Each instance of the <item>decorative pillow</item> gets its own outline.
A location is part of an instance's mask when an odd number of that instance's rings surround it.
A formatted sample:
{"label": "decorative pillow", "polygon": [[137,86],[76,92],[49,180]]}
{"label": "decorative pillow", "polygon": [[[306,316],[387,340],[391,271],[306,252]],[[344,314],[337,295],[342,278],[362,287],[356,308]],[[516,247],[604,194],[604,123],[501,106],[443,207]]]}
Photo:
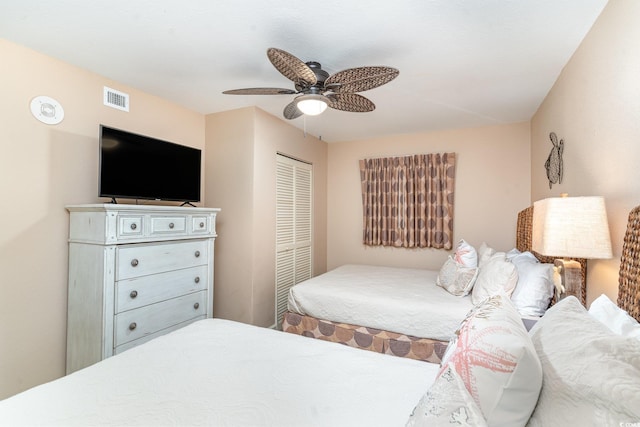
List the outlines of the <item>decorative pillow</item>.
{"label": "decorative pillow", "polygon": [[497,252],[492,248],[490,247],[484,242],[483,242],[478,250],[478,266],[480,267],[492,256]]}
{"label": "decorative pillow", "polygon": [[590,316],[586,310],[574,296],[568,296],[552,306],[530,331],[531,336],[543,368],[543,386],[536,408],[529,422],[530,426],[568,425],[583,426],[617,426],[640,421],[640,342],[613,334],[602,323]]}
{"label": "decorative pillow", "polygon": [[620,308],[614,303],[613,303],[604,293],[592,302],[589,308],[588,313],[593,317],[601,322],[613,332],[622,336],[640,339],[640,324],[625,311]]}
{"label": "decorative pillow", "polygon": [[476,279],[478,272],[478,268],[465,267],[465,266],[457,262],[450,256],[449,257],[442,267],[436,279],[436,284],[442,287],[452,294],[458,296],[463,296],[468,295],[472,288]]}
{"label": "decorative pillow", "polygon": [[482,413],[468,392],[462,380],[456,371],[449,367],[436,380],[431,387],[421,399],[412,412],[406,425],[407,427],[420,426],[447,426],[454,425],[474,427],[483,427],[487,425]]}
{"label": "decorative pillow", "polygon": [[454,260],[460,264],[466,267],[474,268],[478,266],[478,257],[476,249],[463,239],[459,241],[454,254]]}
{"label": "decorative pillow", "polygon": [[511,296],[518,280],[518,274],[515,265],[505,259],[505,252],[496,252],[493,255],[481,262],[477,278],[472,291],[472,300],[473,304],[478,304],[488,297],[496,294],[501,291],[507,294],[507,296]]}
{"label": "decorative pillow", "polygon": [[517,284],[511,296],[512,301],[520,313],[525,316],[542,316],[546,311],[553,296],[555,288],[553,280],[553,264],[540,263],[532,253],[527,251],[516,255],[512,257],[511,261],[516,267],[518,275],[518,279]]}
{"label": "decorative pillow", "polygon": [[446,355],[441,370],[442,374],[450,368],[460,376],[465,387],[480,409],[488,425],[495,426],[523,426],[529,418],[536,404],[542,383],[542,373],[541,366],[530,338],[514,305],[503,292],[491,297],[472,309],[458,331],[453,351]]}

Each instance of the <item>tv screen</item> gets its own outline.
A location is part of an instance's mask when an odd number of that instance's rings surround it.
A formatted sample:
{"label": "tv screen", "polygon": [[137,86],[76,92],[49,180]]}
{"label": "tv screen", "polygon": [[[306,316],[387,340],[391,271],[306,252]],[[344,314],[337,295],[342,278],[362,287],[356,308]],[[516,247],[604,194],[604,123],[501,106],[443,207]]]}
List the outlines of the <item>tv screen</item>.
{"label": "tv screen", "polygon": [[201,178],[201,150],[100,125],[100,160],[99,197],[143,199],[194,202],[200,201]]}

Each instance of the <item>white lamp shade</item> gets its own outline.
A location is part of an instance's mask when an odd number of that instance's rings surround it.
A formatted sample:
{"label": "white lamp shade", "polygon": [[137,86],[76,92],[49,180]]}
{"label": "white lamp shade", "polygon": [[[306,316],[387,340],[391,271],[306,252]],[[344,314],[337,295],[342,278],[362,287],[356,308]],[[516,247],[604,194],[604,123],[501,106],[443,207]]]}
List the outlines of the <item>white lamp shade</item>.
{"label": "white lamp shade", "polygon": [[325,111],[328,104],[328,100],[325,96],[317,94],[305,94],[307,95],[302,95],[296,98],[296,105],[299,110],[306,115],[318,115]]}
{"label": "white lamp shade", "polygon": [[543,199],[534,203],[532,234],[532,249],[540,254],[548,256],[571,258],[601,259],[612,258],[611,242],[604,199],[600,197],[559,197]]}

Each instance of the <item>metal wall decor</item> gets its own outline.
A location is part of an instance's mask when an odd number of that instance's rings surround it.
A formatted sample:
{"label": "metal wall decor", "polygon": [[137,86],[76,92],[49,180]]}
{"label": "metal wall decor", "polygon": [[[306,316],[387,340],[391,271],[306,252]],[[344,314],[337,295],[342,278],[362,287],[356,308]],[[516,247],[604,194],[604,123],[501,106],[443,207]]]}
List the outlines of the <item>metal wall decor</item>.
{"label": "metal wall decor", "polygon": [[545,163],[545,167],[549,183],[549,188],[551,189],[553,184],[557,184],[562,183],[563,173],[563,162],[562,157],[564,145],[564,142],[561,138],[559,142],[555,133],[551,132],[549,136],[553,146],[549,155]]}

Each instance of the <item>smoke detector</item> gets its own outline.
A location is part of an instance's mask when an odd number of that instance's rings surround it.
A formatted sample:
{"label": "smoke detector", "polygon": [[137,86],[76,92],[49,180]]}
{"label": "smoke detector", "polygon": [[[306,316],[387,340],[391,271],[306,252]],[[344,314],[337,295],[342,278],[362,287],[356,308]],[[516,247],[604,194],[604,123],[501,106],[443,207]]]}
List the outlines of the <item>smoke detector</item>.
{"label": "smoke detector", "polygon": [[31,111],[34,117],[43,123],[53,125],[60,123],[64,117],[64,111],[60,103],[59,103],[54,99],[47,96],[38,96],[32,99],[30,106]]}

